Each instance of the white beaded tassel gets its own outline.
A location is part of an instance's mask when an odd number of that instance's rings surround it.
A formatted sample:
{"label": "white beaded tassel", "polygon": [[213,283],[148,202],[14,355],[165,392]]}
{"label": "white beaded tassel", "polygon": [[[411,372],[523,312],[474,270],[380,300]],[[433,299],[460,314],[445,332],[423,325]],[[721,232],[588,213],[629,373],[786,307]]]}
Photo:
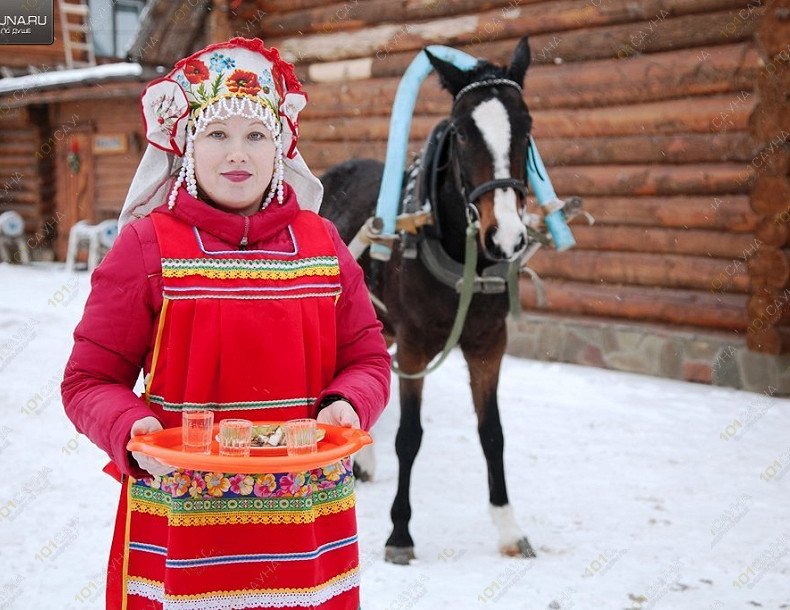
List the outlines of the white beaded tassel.
{"label": "white beaded tassel", "polygon": [[194,170],[194,140],[197,135],[206,129],[208,123],[216,118],[222,120],[233,116],[241,116],[245,118],[261,120],[274,136],[276,150],[275,155],[273,176],[268,194],[261,204],[260,210],[266,209],[276,194],[279,205],[283,203],[283,182],[284,170],[282,148],[281,123],[274,116],[270,108],[261,103],[253,102],[249,97],[226,97],[200,110],[192,125],[187,127],[186,149],[182,166],[169,197],[168,205],[169,209],[173,209],[178,189],[185,181],[187,190],[193,197],[197,197],[197,186]]}

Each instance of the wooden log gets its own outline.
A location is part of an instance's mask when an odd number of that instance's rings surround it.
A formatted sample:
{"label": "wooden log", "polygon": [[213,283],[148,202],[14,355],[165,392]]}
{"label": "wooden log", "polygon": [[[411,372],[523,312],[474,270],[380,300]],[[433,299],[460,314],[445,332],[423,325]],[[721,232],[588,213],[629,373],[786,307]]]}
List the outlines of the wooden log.
{"label": "wooden log", "polygon": [[735,94],[719,95],[618,106],[586,109],[582,112],[564,109],[535,112],[533,134],[537,137],[550,134],[556,137],[563,135],[582,137],[592,136],[673,133],[687,132],[704,133],[719,131],[730,131],[747,130],[749,117],[755,104],[755,96],[747,91]]}
{"label": "wooden log", "polygon": [[[37,192],[50,178],[43,176],[39,173],[29,173],[24,175],[17,181],[14,180],[15,176],[13,172],[4,172],[0,171],[0,199],[4,196],[9,196],[13,193],[18,192]],[[8,191],[4,190],[6,185],[8,185]]]}
{"label": "wooden log", "polygon": [[573,195],[607,195],[611,196],[624,195],[713,195],[741,193],[748,192],[750,170],[739,164],[701,164],[684,166],[654,165],[632,165],[556,167],[551,168],[552,181],[560,196]]}
{"label": "wooden log", "polygon": [[[547,166],[574,165],[649,163],[689,163],[727,161],[751,161],[753,143],[747,131],[720,134],[682,134],[667,136],[617,136],[602,138],[545,138],[540,140],[540,153]],[[346,159],[361,157],[384,159],[386,151],[386,140],[375,140],[367,142],[352,142],[348,143],[324,142],[319,146],[305,146],[302,153],[311,165],[316,163],[322,166],[328,166]],[[414,139],[409,144],[409,155],[422,149],[423,141]]]}
{"label": "wooden log", "polygon": [[755,237],[766,245],[780,248],[786,245],[790,245],[790,226],[784,216],[777,214],[776,215],[763,217],[759,220],[755,229]]}
{"label": "wooden log", "polygon": [[0,154],[7,158],[16,158],[24,160],[34,156],[40,145],[41,141],[31,139],[26,141],[22,140],[7,141],[2,145],[0,147]]}
{"label": "wooden log", "polygon": [[[548,250],[540,250],[531,261],[530,266],[541,276],[567,280],[675,288],[688,288],[712,291],[712,281],[722,273],[731,260],[695,256],[665,255],[626,252],[595,252],[576,249],[560,253]],[[745,268],[741,267],[733,273],[727,292],[748,292],[749,278]]]}
{"label": "wooden log", "polygon": [[[630,57],[627,62],[621,62],[615,70],[598,69],[598,63],[583,63],[591,60],[618,61],[616,50],[629,44],[630,36],[641,29],[632,24],[561,32],[561,44],[556,43],[559,33],[538,34],[530,37],[530,45],[533,51],[531,60],[532,66],[527,74],[528,89],[534,86],[531,81],[540,70],[558,73],[561,69],[582,70],[589,66],[589,76],[596,76],[604,81],[618,78],[622,72],[634,70],[632,65],[670,52],[688,54],[692,60],[678,61],[672,67],[678,78],[691,82],[698,80],[700,87],[715,74],[718,52],[742,40],[752,46],[750,27],[739,35],[723,39],[720,30],[731,20],[731,13],[727,11],[678,18],[664,23],[672,23],[672,35],[655,37],[647,43],[649,53]],[[323,62],[303,62],[296,65],[297,75],[305,82],[326,82],[375,77],[401,77],[418,50],[384,53],[379,50],[369,56]],[[483,57],[495,64],[508,65],[519,38],[515,37],[477,44],[461,44],[455,46],[475,57]],[[662,62],[653,69],[653,75],[662,80],[667,69]],[[748,65],[752,59],[743,56]],[[737,68],[731,75],[736,78]],[[643,27],[649,29],[649,21]],[[709,47],[700,51],[698,47]]]}
{"label": "wooden log", "polygon": [[22,141],[29,142],[35,145],[38,141],[38,127],[31,125],[15,128],[1,126],[3,137],[2,141],[0,141],[0,150],[3,150],[6,145],[10,142],[18,142]]}
{"label": "wooden log", "polygon": [[578,250],[613,251],[702,256],[717,258],[734,259],[742,258],[745,251],[753,245],[754,239],[751,234],[737,233],[724,233],[719,231],[692,229],[676,229],[609,225],[593,226],[574,224],[572,228]]}
{"label": "wooden log", "polygon": [[776,104],[780,104],[786,101],[786,93],[790,88],[790,50],[787,54],[781,54],[773,58],[761,57],[761,62],[764,66],[758,73],[755,83],[755,87],[759,94],[760,99],[765,102]]}
{"label": "wooden log", "polygon": [[11,178],[18,172],[24,176],[34,174],[38,172],[38,162],[32,153],[23,157],[15,156],[6,156],[0,152],[0,171]]}
{"label": "wooden log", "polygon": [[[744,330],[748,322],[745,310],[747,297],[743,295],[728,294],[716,295],[700,290],[687,290],[647,287],[602,285],[598,283],[577,282],[546,279],[544,284],[549,311],[559,314],[571,314],[601,316],[710,328],[729,330]],[[537,308],[534,284],[523,278],[520,283],[521,304],[526,308],[542,312],[547,310]]]}
{"label": "wooden log", "polygon": [[[553,137],[587,137],[629,135],[652,135],[678,133],[709,133],[713,131],[746,131],[755,97],[750,94],[742,99],[741,94],[719,95],[630,105],[588,109],[583,112],[562,109],[537,111],[533,113],[533,134],[534,138]],[[319,120],[310,114],[308,105],[300,122],[300,129],[307,139],[331,140],[386,139],[389,131],[389,117],[367,116],[362,120],[346,117]],[[411,138],[424,140],[432,127],[445,116],[419,115],[413,119]],[[371,96],[376,94],[375,87],[370,89]]]}
{"label": "wooden log", "polygon": [[[769,142],[769,145],[758,151],[753,158],[753,163],[758,166],[758,172],[763,174],[775,176],[786,176],[790,175],[790,148],[783,144],[781,147],[771,148],[775,145]],[[754,142],[753,136],[749,138],[750,142]],[[790,132],[785,132],[785,136],[790,136]],[[777,137],[774,142],[779,139]]]}
{"label": "wooden log", "polygon": [[[620,225],[656,226],[668,228],[721,230],[729,232],[750,233],[755,229],[758,218],[750,208],[748,196],[727,195],[720,198],[687,196],[665,197],[595,196],[583,198],[583,207],[595,217],[596,225]],[[574,232],[583,225],[580,219],[573,224]]]}
{"label": "wooden log", "polygon": [[[559,0],[514,8],[503,16],[499,9],[418,23],[403,23],[378,25],[351,32],[339,32],[269,39],[269,44],[278,48],[285,59],[291,62],[326,61],[374,56],[400,51],[415,51],[428,44],[447,44],[455,46],[469,42],[478,44],[489,41],[548,32],[557,33],[582,27],[592,27],[639,22],[639,26],[631,28],[630,36],[637,37],[642,45],[637,49],[640,53],[651,44],[651,40],[671,36],[670,18],[691,14],[701,14],[743,6],[743,0],[698,0],[692,3],[682,0],[645,0],[637,4],[621,0],[616,0],[596,8],[586,0]],[[719,41],[732,42],[723,29],[719,34]],[[618,56],[618,47],[610,48],[610,56]]]}
{"label": "wooden log", "polygon": [[403,23],[409,21],[418,21],[448,17],[471,12],[477,13],[497,8],[505,10],[512,7],[527,4],[535,4],[547,0],[455,0],[451,2],[392,2],[392,0],[368,0],[364,2],[354,0],[347,2],[302,8],[302,10],[283,13],[271,11],[272,15],[265,20],[262,33],[266,36],[284,36],[296,34],[321,33],[367,27],[386,22]]}
{"label": "wooden log", "polygon": [[577,138],[541,138],[540,143],[540,154],[547,166],[570,165],[649,163],[698,163],[728,161],[750,162],[757,147],[748,132],[725,132],[727,133],[656,135],[647,136],[642,135]]}
{"label": "wooden log", "polygon": [[[305,146],[301,153],[311,169],[319,167],[330,167],[335,164],[351,159],[371,158],[383,161],[386,155],[387,142],[383,140],[377,140],[368,142],[322,142],[320,146]],[[418,140],[413,140],[408,143],[407,154],[407,164],[422,147],[424,141]]]}
{"label": "wooden log", "polygon": [[36,205],[40,203],[41,198],[38,192],[25,190],[19,190],[21,191],[16,191],[3,200],[5,205],[10,205],[14,204],[21,205]]}
{"label": "wooden log", "polygon": [[[525,101],[531,110],[607,106],[737,91],[750,90],[758,69],[759,57],[752,44],[740,44],[714,49],[709,58],[700,65],[696,49],[642,56],[626,62],[614,59],[556,66],[536,66],[528,71],[525,86]],[[310,101],[304,112],[305,117],[344,116],[351,108],[355,113],[370,116],[389,115],[400,77],[368,79],[363,87],[348,82],[348,74],[362,79],[364,70],[356,74],[350,69],[325,70],[322,77],[331,82],[312,83],[306,87]],[[449,94],[441,89],[436,78],[429,78],[421,90],[415,109],[416,114],[434,114],[449,112],[451,101]]]}
{"label": "wooden log", "polygon": [[[718,196],[749,192],[749,172],[742,165],[730,164],[703,165],[685,166],[621,165],[603,166],[575,166],[550,168],[552,181],[559,196],[563,198],[574,195],[582,196],[586,201],[588,196],[604,196],[609,197],[651,195],[669,196],[686,195],[710,195],[709,204],[713,205]],[[318,175],[329,168],[320,166],[310,167]]]}
{"label": "wooden log", "polygon": [[760,19],[758,29],[756,34],[759,41],[766,54],[771,58],[779,54],[783,51],[786,53],[790,52],[788,42],[790,39],[790,22],[787,17],[787,11],[790,10],[790,4],[786,0],[768,3],[768,9],[762,19]]}
{"label": "wooden log", "polygon": [[[300,131],[300,141],[310,142],[327,141],[340,141],[344,142],[357,141],[386,140],[389,133],[389,119],[384,117],[366,117],[361,119],[342,117],[321,120],[309,119],[305,111],[303,119],[300,115],[299,125]],[[424,140],[428,135],[433,127],[445,117],[439,116],[415,116],[412,121],[410,135],[412,139]]]}
{"label": "wooden log", "polygon": [[790,262],[788,252],[781,249],[769,246],[763,246],[748,260],[748,272],[751,279],[753,292],[762,289],[782,289],[790,279]]}
{"label": "wooden log", "polygon": [[750,320],[763,320],[764,324],[768,326],[775,326],[782,318],[785,308],[786,302],[781,296],[781,292],[767,287],[765,287],[752,294],[749,298],[747,304],[747,314]]}
{"label": "wooden log", "polygon": [[312,8],[326,4],[326,0],[258,0],[255,4],[265,11],[271,14],[276,14],[292,12],[297,12]]}
{"label": "wooden log", "polygon": [[750,120],[750,125],[755,136],[761,140],[766,141],[782,137],[787,138],[787,132],[790,131],[790,111],[788,101],[773,103],[762,102],[756,106]]}
{"label": "wooden log", "polygon": [[758,175],[752,191],[751,203],[753,210],[759,214],[768,215],[778,214],[785,210],[790,200],[790,183],[786,176]]}
{"label": "wooden log", "polygon": [[782,333],[776,328],[770,327],[759,331],[747,332],[746,337],[746,342],[748,349],[755,352],[776,355],[782,353],[783,345]]}

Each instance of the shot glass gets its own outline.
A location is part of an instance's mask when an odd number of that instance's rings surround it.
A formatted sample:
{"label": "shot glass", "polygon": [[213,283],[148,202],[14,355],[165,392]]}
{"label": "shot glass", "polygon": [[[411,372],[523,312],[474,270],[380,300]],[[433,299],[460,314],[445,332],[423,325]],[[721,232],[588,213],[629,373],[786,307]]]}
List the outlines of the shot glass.
{"label": "shot glass", "polygon": [[214,415],[213,411],[207,410],[186,410],[182,412],[182,443],[184,452],[210,454],[211,452],[212,435]]}
{"label": "shot glass", "polygon": [[245,457],[250,455],[250,451],[252,434],[252,421],[244,419],[225,419],[220,422],[219,427],[219,454],[225,456]]}
{"label": "shot glass", "polygon": [[286,421],[284,425],[286,438],[286,446],[288,455],[301,455],[317,453],[317,424],[316,419],[297,419]]}

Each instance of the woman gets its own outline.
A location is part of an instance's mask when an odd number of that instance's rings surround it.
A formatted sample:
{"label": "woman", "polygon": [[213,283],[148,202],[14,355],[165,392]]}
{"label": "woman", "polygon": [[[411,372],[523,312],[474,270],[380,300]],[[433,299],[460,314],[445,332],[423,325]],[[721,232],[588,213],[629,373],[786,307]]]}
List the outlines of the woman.
{"label": "woman", "polygon": [[[117,474],[122,486],[108,571],[107,609],[160,607],[197,609],[291,607],[358,608],[358,550],[350,458],[307,472],[243,474],[176,469],[148,456],[125,450],[131,436],[180,425],[183,408],[200,407],[215,410],[215,422],[227,418],[277,421],[309,416],[331,425],[371,427],[388,401],[390,359],[359,268],[332,224],[316,215],[323,190],[297,151],[297,115],[307,102],[291,66],[258,39],[233,38],[180,60],[168,75],[149,84],[141,98],[148,145],[120,214],[121,231],[111,251],[93,273],[91,290],[62,385],[64,408],[75,426],[113,459],[105,470]],[[138,398],[132,390],[142,367],[146,391]]]}

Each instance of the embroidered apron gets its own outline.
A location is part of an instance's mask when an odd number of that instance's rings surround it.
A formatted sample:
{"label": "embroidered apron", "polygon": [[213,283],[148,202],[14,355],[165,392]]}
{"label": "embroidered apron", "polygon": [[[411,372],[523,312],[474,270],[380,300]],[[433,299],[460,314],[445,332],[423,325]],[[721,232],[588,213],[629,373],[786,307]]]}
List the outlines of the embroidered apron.
{"label": "embroidered apron", "polygon": [[[323,468],[302,472],[245,474],[178,469],[169,475],[139,479],[124,477],[108,571],[107,608],[129,610],[148,608],[212,610],[228,609],[313,607],[356,610],[359,604],[359,575],[354,486],[350,457]],[[341,291],[338,260],[332,239],[317,214],[301,211],[290,228],[294,251],[285,253],[260,250],[207,251],[197,229],[166,213],[151,213],[161,251],[164,294],[144,397],[165,428],[181,425],[181,410],[186,407],[213,409],[216,422],[226,418],[279,421],[307,416],[308,408],[334,377],[336,347],[335,306]]]}

